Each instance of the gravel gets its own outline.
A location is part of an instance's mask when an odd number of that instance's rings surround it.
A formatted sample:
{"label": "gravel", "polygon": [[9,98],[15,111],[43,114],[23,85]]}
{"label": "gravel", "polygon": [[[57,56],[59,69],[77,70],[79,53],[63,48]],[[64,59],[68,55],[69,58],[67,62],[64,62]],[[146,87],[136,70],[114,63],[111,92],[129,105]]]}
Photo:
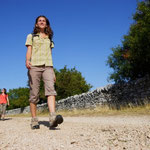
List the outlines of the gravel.
{"label": "gravel", "polygon": [[8,118],[7,116],[5,121],[0,121],[0,150],[150,150],[150,117],[142,115],[140,116],[113,116],[91,117],[64,117],[64,123],[60,125],[54,130],[49,130],[48,123],[48,118],[44,117],[39,117],[40,125],[40,130],[30,130],[30,122],[31,118],[23,117],[16,117]]}

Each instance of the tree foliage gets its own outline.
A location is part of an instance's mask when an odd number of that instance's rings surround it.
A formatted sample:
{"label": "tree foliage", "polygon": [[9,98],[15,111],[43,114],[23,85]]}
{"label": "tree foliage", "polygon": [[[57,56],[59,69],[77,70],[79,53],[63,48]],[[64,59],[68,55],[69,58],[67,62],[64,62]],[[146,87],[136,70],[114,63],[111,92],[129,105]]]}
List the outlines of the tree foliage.
{"label": "tree foliage", "polygon": [[9,95],[10,105],[8,108],[8,109],[23,108],[29,105],[29,89],[27,88],[18,88],[16,89],[10,89],[8,95]]}
{"label": "tree foliage", "polygon": [[137,3],[137,8],[135,13],[133,16],[134,23],[130,26],[130,29],[128,34],[124,36],[121,47],[120,45],[114,48],[112,48],[112,52],[113,52],[108,58],[107,65],[112,68],[114,72],[110,74],[109,78],[110,80],[114,80],[116,82],[121,82],[133,80],[137,78],[145,76],[146,74],[150,74],[150,68],[149,70],[150,62],[150,2],[149,0],[145,0]]}
{"label": "tree foliage", "polygon": [[87,83],[84,77],[82,76],[81,72],[77,71],[75,67],[71,69],[69,69],[65,66],[64,68],[59,70],[60,71],[55,70],[56,76],[56,87],[55,85],[57,94],[57,100],[61,99],[78,94],[79,94],[89,91],[92,87],[91,85]]}

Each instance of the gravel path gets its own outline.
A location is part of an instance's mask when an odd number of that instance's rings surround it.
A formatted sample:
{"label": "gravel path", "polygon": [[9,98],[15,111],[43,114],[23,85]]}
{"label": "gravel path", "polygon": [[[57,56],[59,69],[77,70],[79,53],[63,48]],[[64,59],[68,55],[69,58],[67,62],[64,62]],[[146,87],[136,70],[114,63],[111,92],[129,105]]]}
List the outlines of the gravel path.
{"label": "gravel path", "polygon": [[29,124],[30,126],[30,118],[15,118],[17,117],[9,118],[5,118],[8,119],[4,121],[0,121],[0,150],[150,150],[150,116],[105,116],[101,117],[64,117],[64,123],[60,125],[56,130],[49,130],[48,125],[48,118],[44,117],[39,117],[40,125],[40,130],[31,130]]}

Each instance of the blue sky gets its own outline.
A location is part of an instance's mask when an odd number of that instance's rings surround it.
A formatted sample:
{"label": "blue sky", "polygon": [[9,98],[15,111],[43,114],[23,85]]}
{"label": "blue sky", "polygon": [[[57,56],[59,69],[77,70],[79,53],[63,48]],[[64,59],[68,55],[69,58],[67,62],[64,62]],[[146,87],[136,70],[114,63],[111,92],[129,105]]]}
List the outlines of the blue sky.
{"label": "blue sky", "polygon": [[40,15],[45,15],[49,20],[54,33],[55,48],[53,50],[53,60],[54,66],[57,70],[62,69],[66,64],[68,68],[76,67],[77,70],[81,72],[86,81],[93,86],[92,91],[98,87],[101,87],[111,83],[107,81],[107,79],[112,70],[106,65],[107,58],[111,53],[111,48],[121,44],[121,40],[123,39],[123,35],[127,34],[130,26],[133,22],[132,17],[136,10],[137,4],[136,0],[54,0],[4,0],[0,2],[1,7],[0,12],[1,17],[0,29],[1,27],[0,48],[1,55],[0,56],[1,69],[0,76],[0,89],[4,87],[8,90],[21,87],[26,87],[28,78],[27,75],[27,71],[25,64],[26,49],[25,44],[27,34],[32,32],[36,17]]}

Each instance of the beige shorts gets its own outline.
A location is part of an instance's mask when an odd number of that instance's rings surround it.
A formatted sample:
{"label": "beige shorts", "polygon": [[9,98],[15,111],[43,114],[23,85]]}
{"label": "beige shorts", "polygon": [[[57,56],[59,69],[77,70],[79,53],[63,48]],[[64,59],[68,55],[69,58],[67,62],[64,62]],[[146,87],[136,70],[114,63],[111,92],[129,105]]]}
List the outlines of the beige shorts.
{"label": "beige shorts", "polygon": [[29,101],[33,103],[38,103],[39,101],[39,91],[41,78],[43,79],[45,91],[45,96],[49,96],[51,95],[56,96],[57,94],[54,87],[54,76],[53,67],[47,66],[41,66],[35,67],[37,66],[32,66],[31,69],[29,69],[28,73],[30,89],[30,96]]}
{"label": "beige shorts", "polygon": [[7,104],[0,104],[0,115],[5,115],[6,109]]}

